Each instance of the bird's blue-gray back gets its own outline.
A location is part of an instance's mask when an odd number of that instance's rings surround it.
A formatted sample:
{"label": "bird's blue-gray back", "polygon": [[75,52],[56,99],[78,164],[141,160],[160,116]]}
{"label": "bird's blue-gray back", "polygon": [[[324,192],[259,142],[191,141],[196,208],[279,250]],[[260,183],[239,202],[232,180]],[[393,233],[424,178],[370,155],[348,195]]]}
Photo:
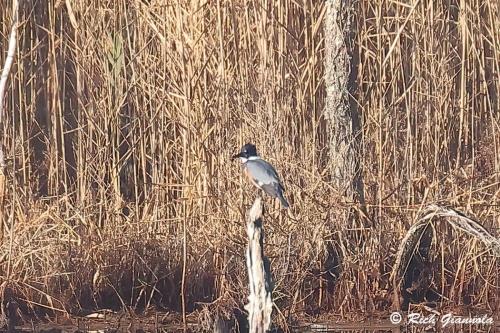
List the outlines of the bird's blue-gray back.
{"label": "bird's blue-gray back", "polygon": [[248,160],[245,166],[252,178],[264,184],[268,184],[278,182],[282,188],[282,184],[276,171],[271,164],[264,160],[260,159],[254,160]]}

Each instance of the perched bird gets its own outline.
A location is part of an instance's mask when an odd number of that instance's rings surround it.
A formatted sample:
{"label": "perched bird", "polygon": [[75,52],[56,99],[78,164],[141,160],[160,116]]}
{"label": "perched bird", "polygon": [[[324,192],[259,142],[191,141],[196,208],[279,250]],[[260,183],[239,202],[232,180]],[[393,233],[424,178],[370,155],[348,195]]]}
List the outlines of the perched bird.
{"label": "perched bird", "polygon": [[274,198],[278,198],[284,208],[288,208],[289,205],[283,194],[284,188],[274,167],[269,163],[261,158],[257,153],[256,146],[247,142],[241,149],[240,153],[232,156],[233,159],[239,158],[245,174],[249,179],[252,184]]}

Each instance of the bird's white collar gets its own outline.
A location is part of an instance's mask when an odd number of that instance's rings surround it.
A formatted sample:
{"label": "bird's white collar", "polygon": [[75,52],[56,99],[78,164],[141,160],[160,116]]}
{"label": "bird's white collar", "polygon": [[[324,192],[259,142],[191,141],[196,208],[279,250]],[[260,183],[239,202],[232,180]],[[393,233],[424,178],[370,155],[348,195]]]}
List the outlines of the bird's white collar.
{"label": "bird's white collar", "polygon": [[240,158],[240,162],[243,164],[249,161],[250,159],[250,161],[255,160],[259,160],[262,158],[259,156],[250,156],[249,158],[241,157]]}

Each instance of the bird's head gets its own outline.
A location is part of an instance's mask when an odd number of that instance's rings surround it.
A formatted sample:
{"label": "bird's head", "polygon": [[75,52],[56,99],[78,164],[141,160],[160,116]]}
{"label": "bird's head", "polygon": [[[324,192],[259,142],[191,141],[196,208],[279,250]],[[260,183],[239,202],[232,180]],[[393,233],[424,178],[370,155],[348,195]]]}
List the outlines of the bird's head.
{"label": "bird's head", "polygon": [[236,154],[232,156],[232,159],[240,158],[243,161],[245,161],[251,157],[256,156],[257,156],[257,153],[256,146],[250,143],[247,143],[241,148],[240,153]]}

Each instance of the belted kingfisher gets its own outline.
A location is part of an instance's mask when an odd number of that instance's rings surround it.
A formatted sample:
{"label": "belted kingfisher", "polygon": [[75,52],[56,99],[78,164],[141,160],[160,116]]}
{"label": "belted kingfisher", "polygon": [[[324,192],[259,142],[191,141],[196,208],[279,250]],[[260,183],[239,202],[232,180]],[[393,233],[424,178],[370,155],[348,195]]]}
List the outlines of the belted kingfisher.
{"label": "belted kingfisher", "polygon": [[240,153],[232,156],[233,159],[239,158],[245,174],[249,179],[252,184],[274,198],[278,198],[284,208],[288,208],[289,204],[283,196],[284,188],[274,167],[269,163],[261,158],[257,153],[256,146],[247,142],[241,149]]}

